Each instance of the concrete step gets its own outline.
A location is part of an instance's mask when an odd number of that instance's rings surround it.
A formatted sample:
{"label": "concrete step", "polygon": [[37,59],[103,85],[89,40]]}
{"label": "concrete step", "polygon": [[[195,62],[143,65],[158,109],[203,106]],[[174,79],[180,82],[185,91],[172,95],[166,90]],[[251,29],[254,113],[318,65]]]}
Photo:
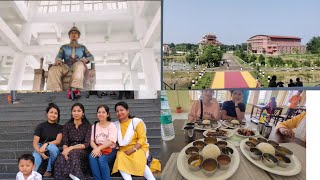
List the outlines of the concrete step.
{"label": "concrete step", "polygon": [[[17,159],[23,154],[33,154],[31,153],[35,150],[32,148],[32,144],[27,148],[5,148],[5,147],[0,149],[0,159]],[[149,150],[154,157],[159,158],[160,156],[161,150],[161,146],[159,145],[150,145]]]}
{"label": "concrete step", "polygon": [[[5,135],[6,134],[14,136],[20,136],[22,132],[23,133],[29,133],[33,134],[36,126],[15,126],[13,127],[8,128],[6,127],[0,127],[0,139],[3,134]],[[147,136],[152,135],[161,135],[160,128],[161,127],[156,127],[158,128],[147,128]]]}
{"label": "concrete step", "polygon": [[[16,140],[23,139],[28,139],[31,137],[32,140],[33,136],[33,135],[35,127],[28,127],[30,128],[23,130],[25,129],[13,127],[12,129],[11,127],[9,133],[7,128],[7,132],[1,133],[1,130],[0,133],[0,140],[13,140],[18,139]],[[147,136],[159,136],[161,135],[160,128],[147,128]],[[18,131],[19,130],[21,131]]]}
{"label": "concrete step", "polygon": [[[16,180],[16,174],[18,173],[0,173],[0,180]],[[123,180],[123,179],[119,173],[117,173],[111,176],[111,180]],[[161,178],[161,174],[159,172],[158,174],[154,174],[155,178],[158,180],[162,179]],[[145,180],[145,178],[143,177],[132,177],[133,180]],[[44,177],[41,179],[46,180],[54,180],[54,178],[52,177],[48,178],[44,178]],[[95,180],[92,178],[90,179],[86,179],[89,180]]]}
{"label": "concrete step", "polygon": [[[40,123],[44,122],[43,118],[42,120],[24,120],[26,121],[20,120],[21,121],[13,120],[4,120],[0,121],[0,127],[4,127],[4,128],[9,126],[11,129],[11,127],[20,126],[33,126],[34,129],[39,123]],[[147,128],[155,128],[160,127],[160,118],[159,116],[156,116],[152,117],[141,117],[144,121],[145,125],[146,123]],[[69,120],[62,120],[61,119],[60,124],[63,125]],[[89,120],[92,124],[93,122],[92,120],[91,122],[89,118]]]}
{"label": "concrete step", "polygon": [[[9,139],[4,140],[0,140],[0,149],[5,148],[14,148],[25,149],[32,148],[32,142],[33,140],[32,136],[30,137],[27,136],[27,138],[20,139],[12,138],[8,140]],[[159,145],[161,141],[161,136],[148,136],[148,141],[150,145],[151,146],[155,145]],[[10,140],[13,139],[15,140]]]}

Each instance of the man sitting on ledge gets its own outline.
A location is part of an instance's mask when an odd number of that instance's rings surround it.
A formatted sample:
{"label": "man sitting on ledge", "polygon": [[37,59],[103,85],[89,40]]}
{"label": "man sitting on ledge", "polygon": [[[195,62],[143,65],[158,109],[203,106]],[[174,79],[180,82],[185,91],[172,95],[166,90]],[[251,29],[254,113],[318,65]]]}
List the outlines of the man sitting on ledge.
{"label": "man sitting on ledge", "polygon": [[70,81],[70,89],[83,89],[84,87],[85,72],[87,69],[86,64],[94,60],[93,56],[87,49],[84,45],[78,44],[78,40],[81,34],[78,28],[74,26],[69,30],[68,34],[71,41],[69,44],[62,45],[55,60],[55,63],[49,68],[48,73],[47,89],[55,91],[63,91],[63,86],[62,77],[68,74],[70,70],[72,73],[72,77]]}

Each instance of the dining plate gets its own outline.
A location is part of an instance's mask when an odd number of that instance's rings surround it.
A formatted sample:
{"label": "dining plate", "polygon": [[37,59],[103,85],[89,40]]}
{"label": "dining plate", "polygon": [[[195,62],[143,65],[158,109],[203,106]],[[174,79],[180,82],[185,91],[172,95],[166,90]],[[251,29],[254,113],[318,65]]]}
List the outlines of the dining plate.
{"label": "dining plate", "polygon": [[254,129],[248,129],[250,130],[254,132],[254,135],[247,136],[245,135],[239,134],[238,130],[241,129],[247,129],[249,128],[238,128],[234,130],[234,134],[238,136],[247,138],[252,137],[258,136],[259,134],[260,133],[256,130]]}
{"label": "dining plate", "polygon": [[[222,120],[222,124],[227,127],[232,129],[239,128],[239,126],[234,126],[229,122],[231,121],[226,120]],[[246,123],[245,125],[241,125],[241,128],[247,128],[249,125]]]}
{"label": "dining plate", "polygon": [[289,166],[285,168],[278,166],[271,168],[263,164],[262,160],[256,160],[252,159],[250,155],[248,150],[245,149],[245,142],[249,140],[249,138],[246,138],[240,142],[240,147],[241,151],[246,158],[252,163],[258,167],[264,170],[277,175],[288,176],[292,176],[298,174],[301,170],[301,164],[297,157],[293,154],[291,158],[290,157],[291,162]]}
{"label": "dining plate", "polygon": [[[234,134],[233,131],[234,130],[224,129],[220,129],[222,131],[226,131],[227,133],[224,137],[229,138]],[[211,132],[215,132],[219,129],[215,129],[216,130],[207,130],[203,132],[203,136],[206,137],[208,137],[207,133]],[[220,137],[222,136],[217,136],[218,138],[221,137],[222,139],[223,137],[224,136]]]}
{"label": "dining plate", "polygon": [[221,122],[219,121],[215,121],[218,123],[212,125],[214,126],[212,127],[207,126],[203,127],[203,125],[198,125],[200,124],[195,123],[195,127],[194,128],[198,130],[202,130],[206,131],[204,130],[216,129],[220,127],[221,127]]}
{"label": "dining plate", "polygon": [[[223,180],[227,179],[233,175],[235,173],[239,166],[240,162],[240,158],[238,150],[231,144],[229,142],[227,146],[233,149],[234,152],[231,158],[231,161],[230,166],[227,170],[223,170],[217,169],[217,171],[211,176],[207,176],[201,171],[203,170],[195,171],[191,171],[188,166],[187,160],[188,160],[185,154],[185,150],[190,147],[192,146],[193,142],[191,142],[182,149],[179,154],[177,160],[177,164],[178,170],[183,177],[189,180],[197,180],[201,179],[214,180]],[[205,139],[198,139],[203,141]],[[222,140],[220,139],[218,138],[218,140]]]}

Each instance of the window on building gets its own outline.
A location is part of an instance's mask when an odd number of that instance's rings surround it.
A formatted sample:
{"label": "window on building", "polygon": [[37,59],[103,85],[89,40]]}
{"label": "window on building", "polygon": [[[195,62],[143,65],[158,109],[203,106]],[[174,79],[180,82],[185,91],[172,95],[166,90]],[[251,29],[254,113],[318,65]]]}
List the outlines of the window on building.
{"label": "window on building", "polygon": [[107,9],[113,9],[111,10],[116,9],[127,9],[127,2],[125,1],[107,1],[106,3]]}
{"label": "window on building", "polygon": [[260,90],[259,93],[258,102],[256,103],[260,104],[264,104],[268,103],[271,95],[272,91]]}
{"label": "window on building", "polygon": [[73,12],[80,11],[80,1],[61,1],[61,12]]}
{"label": "window on building", "polygon": [[50,13],[57,12],[57,9],[58,1],[41,1],[38,10],[39,13]]}
{"label": "window on building", "polygon": [[96,11],[103,10],[103,2],[101,1],[84,1],[84,10],[87,11]]}
{"label": "window on building", "polygon": [[290,98],[298,92],[298,90],[291,90],[293,91],[288,91],[287,95],[286,96],[285,100],[283,104],[283,106],[288,106],[289,104],[289,102]]}

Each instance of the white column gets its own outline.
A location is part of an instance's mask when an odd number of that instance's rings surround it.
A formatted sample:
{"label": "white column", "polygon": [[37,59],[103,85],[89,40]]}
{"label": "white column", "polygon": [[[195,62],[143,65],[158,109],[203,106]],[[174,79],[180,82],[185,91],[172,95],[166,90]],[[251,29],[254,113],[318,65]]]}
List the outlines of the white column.
{"label": "white column", "polygon": [[139,85],[138,72],[136,71],[131,71],[130,74],[130,78],[131,90],[138,90],[141,88],[139,87],[140,83]]}
{"label": "white column", "polygon": [[19,36],[19,37],[21,41],[24,45],[30,45],[30,44],[32,33],[31,34],[32,28],[32,24],[30,22],[26,22],[28,23],[23,24],[22,30]]}
{"label": "white column", "polygon": [[147,89],[160,90],[161,85],[160,80],[160,73],[158,70],[157,63],[155,60],[154,53],[152,48],[146,48],[141,51],[141,58],[144,75]]}
{"label": "white column", "polygon": [[10,75],[8,86],[8,90],[21,90],[22,88],[22,83],[25,70],[26,64],[26,56],[21,53],[16,53],[14,56],[13,64]]}

